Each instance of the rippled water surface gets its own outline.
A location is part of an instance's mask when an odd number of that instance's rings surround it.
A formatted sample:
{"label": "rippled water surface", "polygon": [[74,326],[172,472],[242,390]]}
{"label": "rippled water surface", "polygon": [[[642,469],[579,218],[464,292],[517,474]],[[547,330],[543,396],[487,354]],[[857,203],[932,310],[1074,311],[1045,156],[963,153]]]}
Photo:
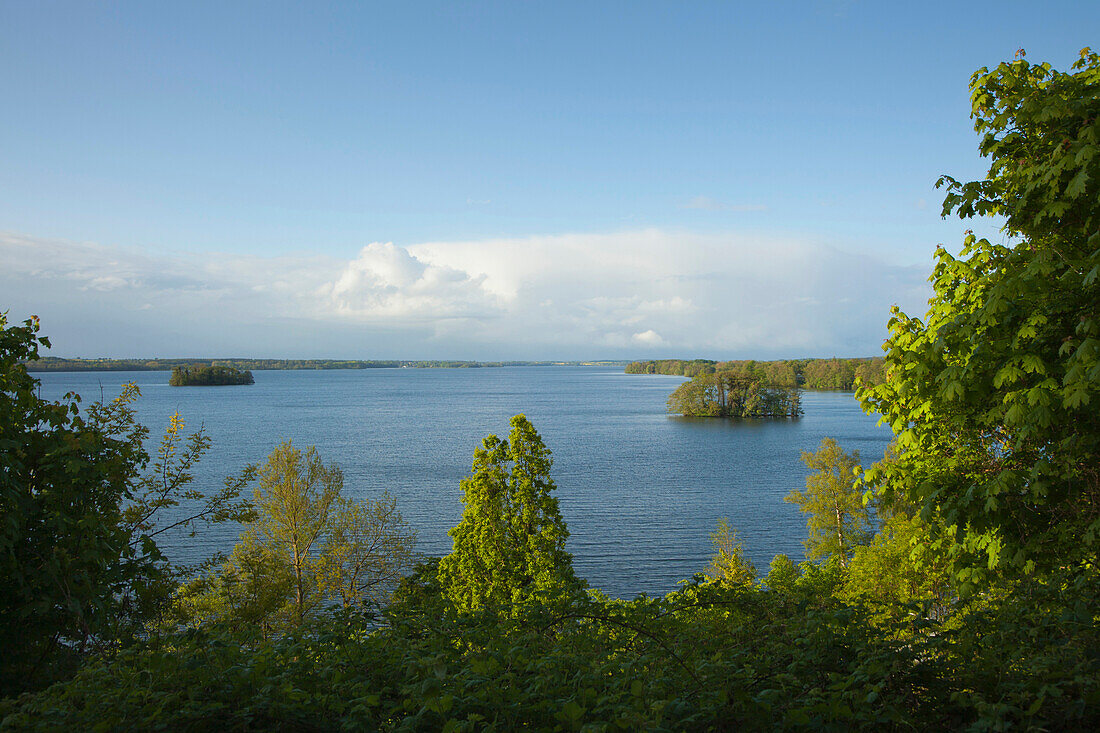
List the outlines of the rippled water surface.
{"label": "rippled water surface", "polygon": [[[527,415],[555,455],[553,473],[577,572],[595,586],[614,596],[667,593],[681,580],[705,568],[711,551],[709,535],[719,517],[728,516],[744,541],[748,555],[762,571],[777,552],[801,560],[806,527],[797,507],[781,501],[790,490],[803,487],[806,473],[799,451],[815,449],[825,435],[836,438],[846,450],[859,449],[865,465],[880,458],[892,434],[862,413],[849,392],[807,392],[802,400],[806,415],[797,421],[735,422],[666,416],[664,402],[681,377],[624,374],[619,370],[593,367],[519,367],[472,369],[389,369],[314,371],[256,371],[254,386],[169,388],[167,372],[40,373],[43,396],[54,400],[69,390],[79,392],[88,401],[116,395],[122,382],[133,381],[141,387],[138,415],[156,437],[177,409],[191,428],[205,425],[214,445],[196,472],[197,480],[211,487],[249,462],[261,462],[276,444],[288,438],[301,445],[316,445],[323,459],[340,464],[349,495],[369,497],[389,489],[406,518],[419,530],[419,550],[436,556],[450,551],[448,529],[458,522],[462,510],[459,480],[468,472],[474,448],[487,433],[507,436],[509,417],[521,412]],[[238,528],[221,527],[195,538],[176,538],[165,544],[170,558],[184,561],[233,544]]]}

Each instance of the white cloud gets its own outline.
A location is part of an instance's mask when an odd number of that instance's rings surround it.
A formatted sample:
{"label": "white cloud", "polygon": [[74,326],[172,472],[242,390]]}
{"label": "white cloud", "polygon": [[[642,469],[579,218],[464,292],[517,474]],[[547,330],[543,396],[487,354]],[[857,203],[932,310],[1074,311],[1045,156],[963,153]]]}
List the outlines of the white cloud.
{"label": "white cloud", "polygon": [[389,243],[373,243],[364,247],[356,258],[345,265],[334,282],[323,285],[317,292],[326,299],[334,314],[368,321],[386,319],[411,320],[429,320],[486,316],[498,310],[497,297],[483,287],[485,276],[472,276],[464,271],[444,265],[436,265],[413,256],[408,250]]}
{"label": "white cloud", "polygon": [[363,358],[583,358],[673,355],[744,356],[854,355],[878,353],[891,303],[922,314],[928,291],[925,269],[893,266],[865,254],[846,253],[811,242],[788,238],[650,230],[601,234],[572,234],[472,241],[428,242],[407,246],[374,242],[346,260],[329,257],[248,257],[211,253],[167,257],[107,246],[0,235],[0,288],[14,316],[40,312],[61,354],[235,354],[265,356],[345,356]]}
{"label": "white cloud", "polygon": [[635,342],[647,346],[659,346],[665,343],[661,336],[655,331],[651,329],[643,332],[633,334],[632,339]]}

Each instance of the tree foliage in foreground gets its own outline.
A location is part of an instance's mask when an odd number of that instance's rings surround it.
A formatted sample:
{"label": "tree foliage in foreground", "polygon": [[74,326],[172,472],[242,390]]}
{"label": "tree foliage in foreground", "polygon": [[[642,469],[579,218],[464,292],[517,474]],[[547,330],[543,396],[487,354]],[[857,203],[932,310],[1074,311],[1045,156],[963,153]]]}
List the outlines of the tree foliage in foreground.
{"label": "tree foliage in foreground", "polygon": [[343,474],[337,465],[324,463],[312,445],[303,452],[287,440],[273,450],[264,466],[258,470],[259,484],[254,493],[254,511],[230,557],[216,569],[186,582],[175,595],[169,623],[195,628],[215,622],[233,629],[257,628],[264,638],[302,625],[306,620],[325,613],[331,606],[379,608],[387,604],[402,578],[414,567],[416,534],[402,516],[388,491],[377,498],[354,499],[342,494]]}
{"label": "tree foliage in foreground", "polygon": [[665,598],[622,601],[575,598],[567,607],[530,605],[518,619],[482,614],[444,615],[391,612],[379,619],[354,613],[323,619],[269,641],[213,626],[128,649],[109,662],[89,665],[71,682],[34,697],[0,704],[1,727],[13,730],[103,729],[240,730],[560,730],[1008,730],[1089,730],[1100,726],[1100,678],[1094,653],[1100,643],[1092,612],[1100,603],[1096,581],[1075,590],[1078,606],[1065,606],[1063,585],[1033,583],[1010,597],[958,609],[953,625],[876,619],[863,607],[841,603],[822,590],[829,581],[815,565],[784,591],[693,581]]}
{"label": "tree foliage in foreground", "polygon": [[47,338],[38,336],[38,319],[11,326],[0,313],[0,575],[6,582],[0,602],[0,694],[32,688],[64,676],[87,655],[127,642],[163,610],[178,577],[157,548],[157,540],[168,531],[191,530],[208,523],[248,518],[248,503],[239,497],[251,474],[227,478],[222,489],[208,493],[193,486],[191,469],[210,445],[202,430],[186,436],[182,419],[174,414],[152,458],[143,446],[149,431],[136,421],[132,404],[141,393],[130,384],[116,400],[93,404],[81,415],[78,396],[70,394],[58,403],[41,399],[37,381],[28,374],[24,362],[36,360],[39,346],[50,346]]}
{"label": "tree foliage in foreground", "polygon": [[835,556],[845,565],[857,546],[868,544],[873,533],[870,508],[864,501],[863,492],[856,488],[857,472],[860,468],[859,451],[847,454],[833,438],[824,438],[817,453],[802,451],[802,460],[813,473],[807,477],[805,491],[792,491],[784,500],[796,504],[806,516],[809,533],[805,544],[807,557],[812,559]]}
{"label": "tree foliage in foreground", "polygon": [[982,567],[1013,572],[1096,563],[1100,537],[1100,186],[1100,58],[1086,49],[1068,74],[1021,59],[977,72],[971,80],[973,115],[990,168],[985,179],[963,184],[948,177],[944,215],[1003,217],[1008,243],[994,243],[968,235],[959,258],[941,247],[936,253],[931,307],[923,321],[895,310],[886,346],[887,382],[858,393],[866,410],[881,413],[897,435],[898,457],[869,472],[867,479],[885,493],[905,496],[921,507],[924,520],[943,520],[961,579],[976,587]]}
{"label": "tree foliage in foreground", "polygon": [[311,590],[315,583],[312,578],[315,564],[315,548],[320,546],[329,527],[330,515],[343,487],[343,475],[338,467],[325,465],[313,446],[308,447],[304,455],[287,440],[274,450],[259,473],[259,487],[255,490],[256,520],[246,531],[246,535],[254,535],[256,542],[267,546],[285,559],[294,578],[295,597],[294,603],[298,620],[302,620],[314,604],[319,601]]}
{"label": "tree foliage in foreground", "polygon": [[550,599],[570,595],[583,586],[573,572],[571,555],[564,548],[569,535],[552,492],[557,488],[550,477],[551,453],[524,414],[512,418],[507,442],[494,435],[487,436],[475,452],[470,476],[462,480],[464,511],[461,523],[451,530],[454,550],[439,562],[439,578],[446,595],[460,612],[473,612],[486,609],[497,612],[507,610],[534,599]]}

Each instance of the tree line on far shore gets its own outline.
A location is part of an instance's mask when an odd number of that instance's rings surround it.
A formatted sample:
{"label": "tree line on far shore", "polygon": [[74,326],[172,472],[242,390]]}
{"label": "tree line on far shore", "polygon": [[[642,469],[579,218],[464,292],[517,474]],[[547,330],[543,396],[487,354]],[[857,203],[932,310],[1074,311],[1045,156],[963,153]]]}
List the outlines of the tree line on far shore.
{"label": "tree line on far shore", "polygon": [[222,366],[252,370],[312,370],[402,368],[483,368],[529,366],[620,366],[624,361],[498,361],[493,362],[450,360],[350,360],[326,359],[191,358],[132,358],[65,358],[49,356],[43,356],[36,360],[25,362],[24,367],[31,372],[130,371],[166,371],[177,367]]}
{"label": "tree line on far shore", "polygon": [[624,371],[628,374],[655,374],[692,377],[733,371],[753,376],[770,387],[798,387],[815,390],[837,390],[850,391],[855,389],[857,378],[864,386],[876,386],[885,380],[885,362],[882,357],[864,358],[834,358],[827,359],[797,359],[768,361],[746,360],[719,361],[703,359],[686,360],[676,359],[637,361],[630,363]]}

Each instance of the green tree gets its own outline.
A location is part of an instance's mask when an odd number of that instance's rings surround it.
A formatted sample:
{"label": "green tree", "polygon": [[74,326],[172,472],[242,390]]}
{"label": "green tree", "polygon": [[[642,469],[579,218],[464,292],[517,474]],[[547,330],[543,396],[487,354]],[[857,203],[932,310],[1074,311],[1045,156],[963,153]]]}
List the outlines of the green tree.
{"label": "green tree", "polygon": [[315,548],[319,548],[329,527],[330,515],[343,487],[343,475],[338,467],[324,464],[312,445],[303,453],[288,440],[277,447],[270,455],[267,462],[259,471],[259,486],[255,491],[254,502],[257,513],[256,520],[246,532],[255,534],[257,541],[264,543],[285,557],[293,575],[296,613],[299,623],[316,603]]}
{"label": "green tree", "polygon": [[556,486],[550,477],[551,453],[524,414],[511,418],[509,441],[490,434],[475,452],[470,476],[461,481],[465,508],[461,522],[450,533],[453,539],[453,551],[439,562],[439,576],[443,590],[458,610],[465,612],[486,609],[506,613],[532,599],[560,597],[582,587],[573,572],[571,555],[564,549],[568,532],[552,493]]}
{"label": "green tree", "polygon": [[799,567],[785,554],[777,554],[771,561],[768,574],[763,578],[763,585],[770,590],[782,593],[792,593],[801,575]]}
{"label": "green tree", "polygon": [[873,534],[869,508],[864,504],[863,495],[856,485],[856,472],[860,467],[858,450],[848,454],[832,438],[824,438],[817,453],[802,452],[802,459],[808,468],[816,472],[807,477],[805,491],[792,491],[784,500],[797,505],[807,516],[809,534],[805,544],[808,558],[837,557],[842,565],[846,565],[849,557],[857,546],[867,544]]}
{"label": "green tree", "polygon": [[895,310],[889,322],[885,384],[859,391],[865,411],[881,413],[897,435],[898,459],[868,471],[867,480],[879,490],[906,494],[919,507],[926,522],[941,521],[954,539],[953,564],[960,581],[972,589],[989,569],[1012,572],[1095,566],[1100,537],[1100,309],[1100,60],[1096,54],[1085,49],[1069,74],[1020,59],[976,72],[971,81],[973,112],[982,154],[991,160],[985,179],[963,184],[945,176],[944,216],[997,216],[1004,222],[1005,242],[995,244],[968,234],[958,258],[942,247],[937,250],[930,310],[923,321]]}
{"label": "green tree", "polygon": [[261,638],[269,638],[273,632],[285,629],[297,621],[297,609],[294,603],[295,578],[289,564],[272,546],[259,541],[254,533],[245,533],[228,558],[216,572],[193,578],[177,588],[168,620],[173,624],[196,628],[215,622],[222,623],[235,631],[259,629]]}
{"label": "green tree", "polygon": [[59,667],[81,655],[93,639],[105,633],[113,614],[117,612],[116,593],[130,583],[154,579],[156,568],[147,564],[133,565],[128,537],[122,525],[121,507],[127,487],[145,461],[132,442],[80,417],[76,395],[54,404],[38,397],[37,381],[28,375],[22,361],[37,359],[39,345],[49,347],[48,338],[36,336],[40,326],[36,318],[9,328],[5,313],[0,316],[0,571],[6,585],[0,603],[0,692],[13,693],[40,684],[62,673]]}
{"label": "green tree", "polygon": [[848,576],[840,597],[868,604],[882,618],[902,618],[911,614],[911,604],[921,604],[926,608],[924,616],[941,620],[947,619],[955,595],[947,564],[943,534],[925,525],[919,518],[897,514],[887,520],[870,544],[856,548],[848,570]]}
{"label": "green tree", "polygon": [[288,441],[277,447],[259,472],[260,484],[255,493],[255,511],[227,562],[182,586],[174,600],[172,622],[194,627],[215,619],[233,628],[256,626],[265,634],[299,625],[324,602],[335,601],[346,607],[363,604],[386,605],[402,577],[416,565],[415,532],[397,510],[396,500],[386,492],[377,500],[353,500],[341,495],[343,475],[338,467],[324,464],[313,446],[302,452]]}
{"label": "green tree", "polygon": [[351,500],[340,496],[335,503],[317,567],[317,574],[321,593],[338,599],[344,607],[368,602],[380,607],[387,604],[401,579],[416,565],[418,558],[414,551],[416,532],[403,518],[397,507],[395,498],[387,492],[375,500]]}
{"label": "green tree", "polygon": [[[202,431],[184,437],[182,420],[174,416],[151,464],[143,445],[149,431],[136,421],[132,403],[140,394],[136,386],[126,384],[120,396],[108,402],[92,404],[83,416],[79,409],[79,396],[70,394],[61,402],[47,402],[38,396],[38,382],[28,374],[25,363],[37,360],[39,346],[50,346],[47,338],[38,336],[39,321],[31,318],[20,326],[8,326],[6,314],[0,314],[0,575],[7,582],[0,609],[0,692],[13,692],[46,683],[65,674],[88,653],[127,641],[165,608],[177,575],[157,548],[157,539],[167,531],[193,529],[200,523],[247,518],[249,504],[238,497],[248,475],[228,479],[223,489],[210,495],[192,485],[191,469],[210,444]],[[173,520],[161,520],[162,510],[183,504]]]}
{"label": "green tree", "polygon": [[710,535],[715,553],[706,572],[709,577],[730,585],[752,586],[757,578],[757,568],[745,556],[742,542],[726,517],[718,519],[717,530]]}

